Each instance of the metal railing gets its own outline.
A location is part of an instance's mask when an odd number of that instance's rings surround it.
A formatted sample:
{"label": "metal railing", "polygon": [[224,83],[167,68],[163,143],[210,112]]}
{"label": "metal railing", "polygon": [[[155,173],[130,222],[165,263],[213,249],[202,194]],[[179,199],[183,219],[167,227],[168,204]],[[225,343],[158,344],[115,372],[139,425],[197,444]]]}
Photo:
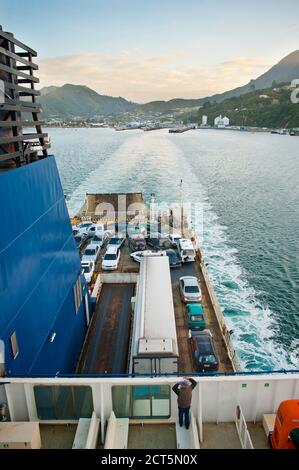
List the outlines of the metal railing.
{"label": "metal railing", "polygon": [[237,405],[236,410],[236,415],[235,422],[242,449],[254,449],[250,435],[247,426],[246,421],[244,416],[240,405]]}

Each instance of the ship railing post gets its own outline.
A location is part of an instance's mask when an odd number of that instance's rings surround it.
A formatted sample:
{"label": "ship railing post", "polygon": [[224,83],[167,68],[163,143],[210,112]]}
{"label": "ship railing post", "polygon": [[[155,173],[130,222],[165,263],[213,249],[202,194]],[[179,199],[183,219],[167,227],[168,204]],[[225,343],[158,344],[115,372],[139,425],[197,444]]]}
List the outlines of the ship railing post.
{"label": "ship railing post", "polygon": [[104,392],[103,387],[104,389],[104,384],[101,384],[100,387],[100,400],[101,418],[101,441],[103,445],[105,441],[105,425],[104,406]]}
{"label": "ship railing post", "polygon": [[29,419],[31,421],[39,421],[36,404],[34,392],[34,385],[25,383],[24,386],[25,397],[26,401]]}
{"label": "ship railing post", "polygon": [[199,433],[199,438],[201,444],[203,441],[203,425],[202,406],[202,383],[199,383],[198,386],[198,412],[197,417],[198,421]]}

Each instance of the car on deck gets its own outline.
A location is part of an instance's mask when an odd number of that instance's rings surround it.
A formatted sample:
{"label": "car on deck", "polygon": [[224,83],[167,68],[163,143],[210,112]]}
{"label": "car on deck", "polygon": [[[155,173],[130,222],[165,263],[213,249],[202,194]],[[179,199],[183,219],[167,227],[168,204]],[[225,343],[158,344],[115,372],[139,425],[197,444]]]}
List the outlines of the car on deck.
{"label": "car on deck", "polygon": [[182,263],[180,259],[175,250],[171,249],[167,249],[169,250],[165,250],[165,252],[169,259],[169,262],[170,268],[177,268],[182,266]]}
{"label": "car on deck", "polygon": [[174,233],[169,235],[169,239],[171,243],[171,247],[175,249],[179,248],[178,247],[179,240],[182,238],[181,235]]}
{"label": "car on deck", "polygon": [[181,277],[179,281],[179,287],[182,301],[187,304],[192,303],[200,303],[202,298],[200,286],[197,278],[193,276],[184,276],[186,277]]}
{"label": "car on deck", "polygon": [[193,359],[195,368],[197,372],[211,372],[219,370],[219,362],[216,351],[213,338],[210,330],[205,330],[200,332],[192,332],[191,340],[192,352]]}
{"label": "car on deck", "polygon": [[82,274],[83,274],[85,278],[87,283],[91,283],[92,280],[95,267],[95,265],[93,261],[81,261]]}
{"label": "car on deck", "polygon": [[139,233],[137,234],[132,234],[129,238],[129,247],[131,250],[133,252],[146,250],[146,241],[143,235]]}
{"label": "car on deck", "polygon": [[96,235],[101,236],[103,236],[104,232],[104,228],[103,224],[95,223],[88,227],[87,232],[89,237],[92,238]]}
{"label": "car on deck", "polygon": [[91,243],[94,245],[98,245],[100,249],[108,238],[107,232],[106,234],[104,231],[102,235],[96,233],[93,237],[91,241]]}
{"label": "car on deck", "polygon": [[78,229],[80,233],[84,233],[82,232],[88,233],[90,227],[94,226],[94,223],[90,221],[84,221],[77,225],[77,229]]}
{"label": "car on deck", "polygon": [[188,323],[188,327],[191,331],[195,331],[197,330],[202,331],[206,329],[206,323],[204,315],[203,307],[199,304],[187,304],[186,308]]}
{"label": "car on deck", "polygon": [[171,242],[167,235],[161,235],[161,233],[151,233],[149,237],[147,239],[147,243],[152,249],[157,250],[170,249],[171,247]]}
{"label": "car on deck", "polygon": [[102,269],[105,270],[114,270],[118,268],[118,266],[120,259],[120,250],[118,246],[109,246],[109,244],[107,250],[103,258],[102,265]]}
{"label": "car on deck", "polygon": [[125,242],[126,238],[125,237],[113,236],[114,237],[110,238],[108,245],[108,247],[115,246],[113,247],[121,248]]}
{"label": "car on deck", "polygon": [[81,249],[87,240],[88,238],[86,233],[84,232],[80,233],[77,233],[74,237],[76,244],[77,248],[80,249]]}
{"label": "car on deck", "polygon": [[82,261],[92,261],[95,263],[96,263],[100,253],[100,248],[98,245],[94,244],[88,244],[83,254]]}

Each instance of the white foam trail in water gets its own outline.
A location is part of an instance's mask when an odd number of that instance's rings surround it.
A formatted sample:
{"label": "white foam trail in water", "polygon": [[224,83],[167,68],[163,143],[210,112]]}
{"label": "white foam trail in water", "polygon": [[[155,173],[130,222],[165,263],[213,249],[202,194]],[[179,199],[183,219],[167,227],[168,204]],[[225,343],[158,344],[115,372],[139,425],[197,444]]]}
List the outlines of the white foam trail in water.
{"label": "white foam trail in water", "polygon": [[217,222],[218,218],[214,212],[211,205],[205,197],[204,208],[204,216],[203,251],[219,302],[224,312],[228,325],[234,332],[232,339],[238,355],[244,370],[294,369],[298,367],[298,357],[295,352],[291,354],[278,345],[275,340],[276,323],[271,311],[267,306],[263,306],[257,299],[257,293],[248,283],[246,279],[246,273],[237,260],[237,250],[229,246],[226,227],[222,226]]}

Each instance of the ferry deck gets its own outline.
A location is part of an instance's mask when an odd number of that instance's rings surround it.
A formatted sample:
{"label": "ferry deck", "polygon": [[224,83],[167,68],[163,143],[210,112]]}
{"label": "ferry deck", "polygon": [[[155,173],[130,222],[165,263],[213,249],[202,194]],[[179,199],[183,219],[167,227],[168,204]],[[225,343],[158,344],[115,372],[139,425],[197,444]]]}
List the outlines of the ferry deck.
{"label": "ferry deck", "polygon": [[[126,274],[136,274],[135,279],[137,283],[139,268],[139,264],[130,257],[131,252],[126,242],[121,249],[121,257],[118,269],[114,272],[109,274],[101,269],[101,256],[97,263],[95,277],[103,278],[100,293],[95,291],[96,299],[96,305],[94,314],[89,328],[77,371],[79,373],[128,373],[127,354],[129,350],[127,346],[130,340],[130,325],[132,318],[131,298],[137,285],[130,282],[123,282],[121,275]],[[228,353],[220,328],[199,260],[194,263],[185,263],[179,268],[171,269],[172,289],[175,313],[175,317],[179,350],[179,372],[187,374],[196,372],[193,363],[185,305],[181,301],[179,289],[179,279],[183,276],[195,276],[199,279],[202,292],[202,304],[208,329],[212,332],[219,361],[219,372],[232,372],[234,367]],[[104,281],[110,278],[109,283]],[[102,252],[106,251],[104,246]],[[101,358],[100,364],[98,358]]]}

